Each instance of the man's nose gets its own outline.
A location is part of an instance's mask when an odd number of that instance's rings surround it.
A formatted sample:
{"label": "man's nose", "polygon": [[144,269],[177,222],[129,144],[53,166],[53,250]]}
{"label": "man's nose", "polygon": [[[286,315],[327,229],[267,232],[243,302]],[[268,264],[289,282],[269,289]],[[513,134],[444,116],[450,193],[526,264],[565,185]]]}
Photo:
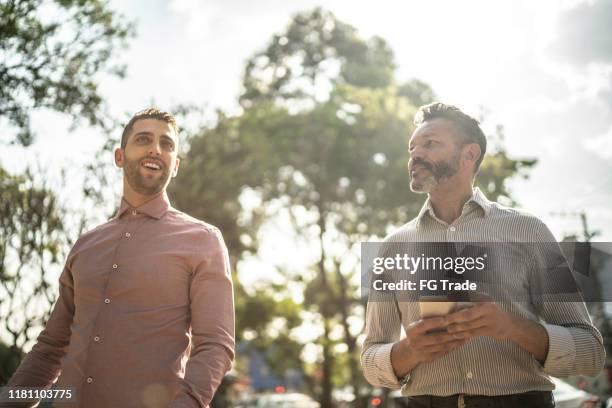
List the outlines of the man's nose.
{"label": "man's nose", "polygon": [[413,162],[414,161],[418,159],[420,160],[424,159],[423,151],[418,146],[411,151],[409,153],[410,158]]}
{"label": "man's nose", "polygon": [[149,150],[149,154],[154,155],[161,155],[161,153],[162,151],[160,146],[159,143],[155,142],[156,143],[152,143]]}

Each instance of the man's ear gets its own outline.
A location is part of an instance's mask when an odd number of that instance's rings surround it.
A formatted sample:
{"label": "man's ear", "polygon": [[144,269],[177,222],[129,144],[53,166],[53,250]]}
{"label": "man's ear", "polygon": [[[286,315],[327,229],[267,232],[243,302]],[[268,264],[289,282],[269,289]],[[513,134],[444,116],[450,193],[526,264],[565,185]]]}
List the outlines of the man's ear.
{"label": "man's ear", "polygon": [[173,178],[177,176],[178,171],[180,163],[180,158],[177,157],[174,169],[172,176]]}
{"label": "man's ear", "polygon": [[124,150],[121,148],[116,148],[114,154],[115,163],[117,167],[122,168],[123,168],[124,164]]}
{"label": "man's ear", "polygon": [[476,162],[477,162],[481,155],[481,150],[479,145],[475,143],[469,143],[471,144],[466,144],[464,147],[464,159],[475,166]]}

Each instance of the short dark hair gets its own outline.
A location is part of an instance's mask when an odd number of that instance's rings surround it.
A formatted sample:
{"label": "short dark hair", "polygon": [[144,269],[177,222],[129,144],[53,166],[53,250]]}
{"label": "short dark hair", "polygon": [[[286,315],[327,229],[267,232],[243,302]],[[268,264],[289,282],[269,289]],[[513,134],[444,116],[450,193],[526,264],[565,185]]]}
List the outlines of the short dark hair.
{"label": "short dark hair", "polygon": [[178,136],[179,130],[176,119],[171,113],[153,107],[145,109],[134,114],[127,124],[125,126],[122,133],[121,142],[121,148],[125,149],[127,143],[128,137],[132,130],[134,125],[138,120],[147,119],[154,119],[163,121],[169,124],[175,131]]}
{"label": "short dark hair", "polygon": [[452,105],[446,104],[439,102],[435,102],[420,107],[416,113],[414,119],[414,124],[418,126],[426,121],[438,118],[443,118],[451,121],[463,138],[463,144],[474,143],[480,145],[481,155],[476,162],[475,170],[478,170],[486,152],[487,142],[486,137],[481,129],[477,120],[466,114],[456,107]]}

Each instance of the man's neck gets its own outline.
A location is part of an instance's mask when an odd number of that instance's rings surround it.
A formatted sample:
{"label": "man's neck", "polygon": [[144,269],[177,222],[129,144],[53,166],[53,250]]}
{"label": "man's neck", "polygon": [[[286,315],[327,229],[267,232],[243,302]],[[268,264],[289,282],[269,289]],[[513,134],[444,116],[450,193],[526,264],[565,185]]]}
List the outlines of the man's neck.
{"label": "man's neck", "polygon": [[165,190],[159,193],[152,195],[144,195],[137,192],[128,187],[124,187],[123,192],[123,199],[129,203],[133,208],[137,208],[159,196],[163,194],[166,194]]}
{"label": "man's neck", "polygon": [[473,189],[471,184],[464,184],[466,185],[439,186],[429,193],[429,197],[431,205],[434,210],[436,217],[451,225],[461,214],[464,204],[473,196]]}

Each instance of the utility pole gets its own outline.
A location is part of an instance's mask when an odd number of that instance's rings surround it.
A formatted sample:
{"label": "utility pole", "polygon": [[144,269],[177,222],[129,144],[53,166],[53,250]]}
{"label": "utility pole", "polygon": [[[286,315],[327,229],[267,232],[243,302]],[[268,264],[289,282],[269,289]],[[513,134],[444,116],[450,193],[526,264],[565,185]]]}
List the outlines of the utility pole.
{"label": "utility pole", "polygon": [[600,235],[601,231],[597,230],[593,231],[590,231],[588,226],[587,217],[585,211],[580,211],[579,214],[581,221],[583,231],[583,235],[585,242],[591,242],[592,238],[593,238],[598,235]]}
{"label": "utility pole", "polygon": [[550,215],[557,216],[562,218],[579,217],[582,229],[582,237],[584,242],[591,242],[594,237],[600,235],[601,231],[599,230],[590,231],[588,224],[587,215],[583,209],[582,211],[569,211],[551,212]]}

